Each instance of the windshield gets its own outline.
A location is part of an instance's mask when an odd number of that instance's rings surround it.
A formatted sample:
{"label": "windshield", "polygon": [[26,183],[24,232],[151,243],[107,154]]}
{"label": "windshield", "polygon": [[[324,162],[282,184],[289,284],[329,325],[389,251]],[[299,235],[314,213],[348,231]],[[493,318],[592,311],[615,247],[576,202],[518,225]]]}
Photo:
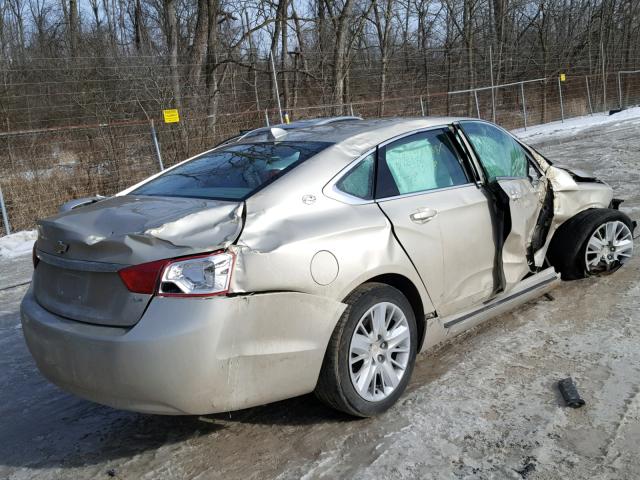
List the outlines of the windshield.
{"label": "windshield", "polygon": [[221,148],[204,154],[159,176],[131,192],[132,195],[171,196],[226,200],[243,200],[302,162],[329,146],[327,142],[280,142],[276,143],[263,143],[241,144]]}

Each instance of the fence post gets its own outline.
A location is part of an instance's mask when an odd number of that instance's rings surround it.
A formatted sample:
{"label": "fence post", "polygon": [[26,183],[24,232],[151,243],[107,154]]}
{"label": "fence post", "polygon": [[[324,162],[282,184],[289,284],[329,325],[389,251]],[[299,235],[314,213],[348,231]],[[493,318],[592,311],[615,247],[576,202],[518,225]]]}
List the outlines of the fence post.
{"label": "fence post", "polygon": [[150,128],[151,126],[151,134],[158,162],[160,167],[160,171],[163,171],[164,169],[159,143],[157,138],[157,134],[155,128],[153,119],[151,119]]}
{"label": "fence post", "polygon": [[621,109],[623,108],[622,101],[622,97],[621,78],[621,73],[619,70],[617,74],[618,87],[619,107]]}
{"label": "fence post", "polygon": [[526,132],[527,126],[527,115],[525,99],[524,88],[524,84],[522,81],[520,84],[521,90],[522,106],[523,110],[524,122],[524,128]]}
{"label": "fence post", "polygon": [[557,82],[558,80],[559,97],[560,103],[561,117],[561,121],[564,122],[564,116],[563,101],[561,83],[560,76],[558,76]]}
{"label": "fence post", "polygon": [[271,63],[272,67],[273,79],[276,92],[276,96],[279,113],[281,123],[284,123],[283,113],[282,112],[280,100],[279,91],[277,80],[277,76],[276,72],[274,59],[272,50],[270,52]]}
{"label": "fence post", "polygon": [[7,235],[11,234],[11,229],[7,212],[1,187],[0,185],[0,207],[2,215],[5,232]]}
{"label": "fence post", "polygon": [[593,115],[593,111],[592,106],[590,95],[590,90],[588,78],[588,75],[585,75],[585,79],[587,92],[588,103],[590,114],[591,115]]}
{"label": "fence post", "polygon": [[480,118],[480,112],[478,98],[477,94],[477,90],[474,90],[474,95],[476,107],[477,114],[477,118]]}
{"label": "fence post", "polygon": [[425,112],[423,100],[422,96],[420,96],[420,101],[421,113],[423,117],[425,116]]}
{"label": "fence post", "polygon": [[268,113],[268,109],[265,109],[265,116],[266,126],[269,127],[270,127],[270,123]]}
{"label": "fence post", "polygon": [[351,116],[355,116],[354,114],[353,105],[351,102],[350,107]]}

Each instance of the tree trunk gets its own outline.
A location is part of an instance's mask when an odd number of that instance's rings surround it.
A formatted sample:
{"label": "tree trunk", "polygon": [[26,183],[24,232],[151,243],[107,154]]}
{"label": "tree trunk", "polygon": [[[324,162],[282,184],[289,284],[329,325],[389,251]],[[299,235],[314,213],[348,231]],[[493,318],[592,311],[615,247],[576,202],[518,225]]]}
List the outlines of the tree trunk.
{"label": "tree trunk", "polygon": [[289,99],[290,95],[288,78],[286,66],[286,61],[288,53],[288,6],[289,0],[283,0],[284,5],[280,16],[281,28],[281,57],[280,61],[282,74],[283,98],[283,107],[286,111],[289,106]]}
{"label": "tree trunk", "polygon": [[193,42],[190,50],[189,61],[189,71],[188,76],[191,87],[195,90],[201,83],[200,79],[203,72],[203,63],[206,57],[206,53],[208,32],[208,0],[197,0],[197,17]]}
{"label": "tree trunk", "polygon": [[178,30],[176,6],[176,0],[164,0],[165,29],[169,58],[170,80],[173,92],[175,107],[180,110],[182,106],[181,86],[180,84],[178,60]]}
{"label": "tree trunk", "polygon": [[256,105],[256,110],[261,111],[260,100],[258,88],[258,82],[257,59],[257,51],[254,45],[253,36],[250,30],[249,14],[245,9],[245,14],[246,28],[248,33],[249,51],[249,59],[251,67],[250,68],[252,72],[253,78],[253,82],[252,84],[254,92]]}
{"label": "tree trunk", "polygon": [[336,19],[334,19],[335,31],[335,43],[333,53],[332,84],[334,89],[333,101],[334,107],[334,115],[341,115],[343,112],[343,104],[345,91],[346,61],[347,39],[347,28],[353,5],[352,0],[346,0],[342,9]]}
{"label": "tree trunk", "polygon": [[143,15],[142,11],[141,0],[135,0],[134,17],[134,42],[136,50],[139,54],[146,52],[146,33],[144,25]]}
{"label": "tree trunk", "polygon": [[207,48],[206,73],[206,86],[208,101],[207,105],[208,115],[208,127],[210,135],[215,135],[215,131],[219,98],[218,83],[216,75],[217,73],[217,54],[218,32],[218,24],[217,19],[219,11],[219,0],[208,0],[208,25]]}
{"label": "tree trunk", "polygon": [[379,100],[380,100],[378,112],[379,116],[383,116],[385,108],[385,101],[387,77],[391,25],[393,10],[393,0],[385,0],[384,12],[380,12],[378,8],[378,2],[374,0],[373,8],[381,60],[380,64],[379,91]]}
{"label": "tree trunk", "polygon": [[69,0],[69,40],[70,44],[71,54],[74,58],[77,54],[78,42],[78,11],[77,0]]}
{"label": "tree trunk", "polygon": [[[298,50],[297,55],[299,61],[302,66],[302,70],[304,73],[304,83],[309,94],[311,89],[309,78],[309,69],[305,53],[306,53],[300,20],[295,9],[295,7],[292,3],[292,19],[293,17],[296,32],[296,36],[298,44]],[[296,97],[298,92],[295,92]],[[298,71],[296,68],[296,72]]]}
{"label": "tree trunk", "polygon": [[[472,0],[464,0],[463,24],[464,32],[464,38],[466,46],[467,72],[467,76],[469,80],[468,88],[475,88],[474,55],[474,42],[473,19],[473,13]],[[470,92],[467,98],[467,112],[468,116],[475,116],[473,113],[473,107],[474,95]]]}

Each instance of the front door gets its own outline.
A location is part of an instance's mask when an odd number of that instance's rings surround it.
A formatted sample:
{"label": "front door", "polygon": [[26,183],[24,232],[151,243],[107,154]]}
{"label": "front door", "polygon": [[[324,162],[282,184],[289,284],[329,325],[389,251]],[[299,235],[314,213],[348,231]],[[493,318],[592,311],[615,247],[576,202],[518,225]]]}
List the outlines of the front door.
{"label": "front door", "polygon": [[439,314],[443,316],[459,312],[489,298],[493,289],[494,246],[491,220],[486,197],[477,185],[470,181],[447,129],[433,129],[404,137],[379,148],[376,201],[393,224],[395,235],[415,265]]}
{"label": "front door", "polygon": [[545,197],[544,187],[547,183],[540,180],[542,175],[531,163],[524,148],[506,132],[489,123],[474,121],[461,121],[460,125],[484,170],[487,190],[490,196],[504,217],[502,223],[504,236],[501,240],[500,250],[503,279],[502,290],[507,292],[527,275],[535,267],[532,265],[534,252],[530,252],[533,234]]}

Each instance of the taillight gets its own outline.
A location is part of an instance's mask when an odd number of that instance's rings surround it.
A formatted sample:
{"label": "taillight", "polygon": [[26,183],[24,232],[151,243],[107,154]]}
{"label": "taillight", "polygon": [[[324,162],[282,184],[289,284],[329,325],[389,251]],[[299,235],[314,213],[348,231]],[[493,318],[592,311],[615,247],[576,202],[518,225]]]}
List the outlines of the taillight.
{"label": "taillight", "polygon": [[156,294],[163,296],[208,296],[224,294],[228,292],[234,257],[230,252],[217,252],[215,253],[163,260],[127,267],[118,272],[128,290],[135,293]]}
{"label": "taillight", "polygon": [[36,244],[35,241],[33,246],[32,253],[32,261],[34,269],[36,268],[40,260],[39,259],[37,255],[36,246]]}
{"label": "taillight", "polygon": [[118,273],[128,290],[134,293],[149,294],[155,293],[159,277],[163,267],[167,264],[168,260],[157,261],[136,265],[119,270]]}
{"label": "taillight", "polygon": [[219,252],[211,254],[200,255],[172,260],[165,266],[160,281],[158,293],[163,296],[206,296],[226,294],[229,288],[230,279],[234,261],[233,255],[228,252]]}

